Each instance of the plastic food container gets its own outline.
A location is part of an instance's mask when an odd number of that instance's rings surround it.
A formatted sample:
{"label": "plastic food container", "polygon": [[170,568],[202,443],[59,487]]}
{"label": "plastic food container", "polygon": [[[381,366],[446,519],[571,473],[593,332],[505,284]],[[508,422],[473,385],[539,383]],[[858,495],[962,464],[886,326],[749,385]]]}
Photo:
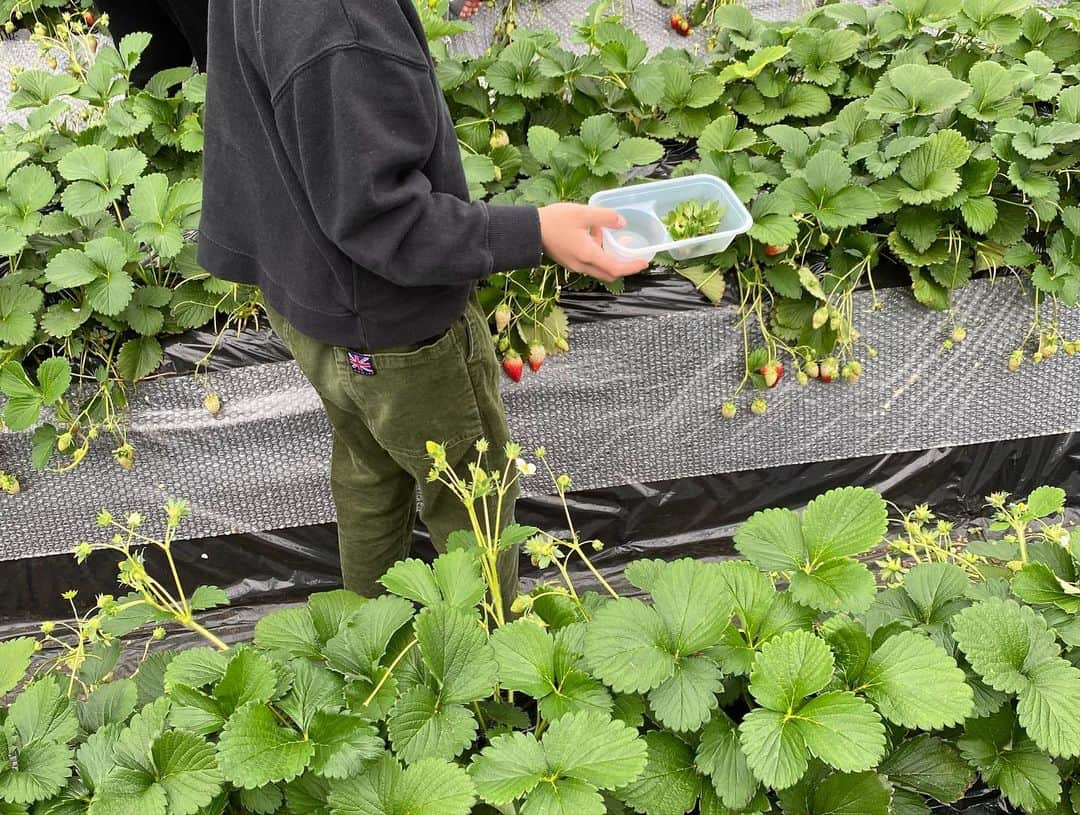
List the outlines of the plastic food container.
{"label": "plastic food container", "polygon": [[[652,182],[599,192],[590,197],[589,204],[617,210],[626,220],[626,227],[618,230],[602,229],[604,251],[621,260],[642,259],[650,262],[657,253],[666,252],[679,261],[724,252],[736,237],[749,231],[753,224],[751,215],[726,182],[714,176],[701,174],[679,178]],[[662,220],[678,205],[691,200],[704,204],[717,203],[726,208],[718,232],[678,241],[672,239]]]}

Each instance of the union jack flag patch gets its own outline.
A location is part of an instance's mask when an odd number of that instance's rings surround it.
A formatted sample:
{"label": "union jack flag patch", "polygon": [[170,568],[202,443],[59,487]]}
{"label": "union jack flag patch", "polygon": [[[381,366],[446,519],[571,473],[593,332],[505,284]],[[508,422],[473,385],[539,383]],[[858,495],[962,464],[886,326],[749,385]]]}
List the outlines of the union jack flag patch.
{"label": "union jack flag patch", "polygon": [[354,373],[366,376],[374,376],[376,372],[373,362],[372,356],[354,351],[349,351],[347,355],[349,366]]}

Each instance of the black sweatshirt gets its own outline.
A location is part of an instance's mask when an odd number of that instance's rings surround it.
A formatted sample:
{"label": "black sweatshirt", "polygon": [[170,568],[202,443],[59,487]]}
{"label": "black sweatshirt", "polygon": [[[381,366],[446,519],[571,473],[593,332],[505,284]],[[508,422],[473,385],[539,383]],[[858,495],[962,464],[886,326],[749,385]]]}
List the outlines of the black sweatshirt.
{"label": "black sweatshirt", "polygon": [[215,277],[260,286],[268,303],[303,333],[328,344],[372,350],[416,342],[440,334],[460,317],[477,282],[494,272],[537,265],[542,255],[538,211],[531,207],[498,207],[470,201],[454,126],[437,81],[420,20],[410,0],[211,0],[203,203],[198,258]]}

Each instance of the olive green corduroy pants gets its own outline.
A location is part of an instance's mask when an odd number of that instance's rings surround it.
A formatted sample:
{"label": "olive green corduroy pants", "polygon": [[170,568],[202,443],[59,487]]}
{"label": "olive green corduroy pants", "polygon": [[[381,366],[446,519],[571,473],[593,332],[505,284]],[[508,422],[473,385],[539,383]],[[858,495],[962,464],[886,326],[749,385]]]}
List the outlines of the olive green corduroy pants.
{"label": "olive green corduroy pants", "polygon": [[[486,320],[479,306],[471,302],[465,315],[438,340],[425,345],[391,349],[350,360],[350,349],[328,345],[302,334],[268,307],[270,322],[320,396],[334,430],[330,481],[338,518],[340,556],[345,587],[369,598],[383,592],[377,581],[393,564],[409,555],[417,512],[416,487],[421,487],[422,519],[437,549],[444,550],[449,533],[470,527],[465,509],[447,487],[426,481],[431,464],[425,450],[428,439],[445,444],[448,462],[460,476],[467,477],[467,464],[476,460],[475,442],[484,437],[490,444],[486,467],[502,470],[506,463],[503,452],[509,436],[504,407],[499,392],[499,367]],[[505,551],[500,561],[500,586],[507,606],[517,594],[518,551]],[[509,496],[501,514],[507,524],[512,522],[515,494]]]}

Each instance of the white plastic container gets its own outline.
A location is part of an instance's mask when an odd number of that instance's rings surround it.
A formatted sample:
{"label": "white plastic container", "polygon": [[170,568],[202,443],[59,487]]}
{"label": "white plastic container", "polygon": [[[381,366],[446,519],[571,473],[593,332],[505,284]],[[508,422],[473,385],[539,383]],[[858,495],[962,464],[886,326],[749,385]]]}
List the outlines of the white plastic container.
{"label": "white plastic container", "polygon": [[[685,177],[652,182],[603,191],[595,194],[589,200],[590,205],[615,209],[626,219],[626,227],[618,230],[602,229],[604,251],[621,260],[640,259],[651,261],[657,253],[666,252],[679,261],[724,252],[736,237],[749,231],[753,224],[751,215],[726,182],[714,176],[700,174]],[[682,240],[673,240],[662,220],[678,205],[691,200],[704,204],[717,203],[726,208],[718,232]]]}

